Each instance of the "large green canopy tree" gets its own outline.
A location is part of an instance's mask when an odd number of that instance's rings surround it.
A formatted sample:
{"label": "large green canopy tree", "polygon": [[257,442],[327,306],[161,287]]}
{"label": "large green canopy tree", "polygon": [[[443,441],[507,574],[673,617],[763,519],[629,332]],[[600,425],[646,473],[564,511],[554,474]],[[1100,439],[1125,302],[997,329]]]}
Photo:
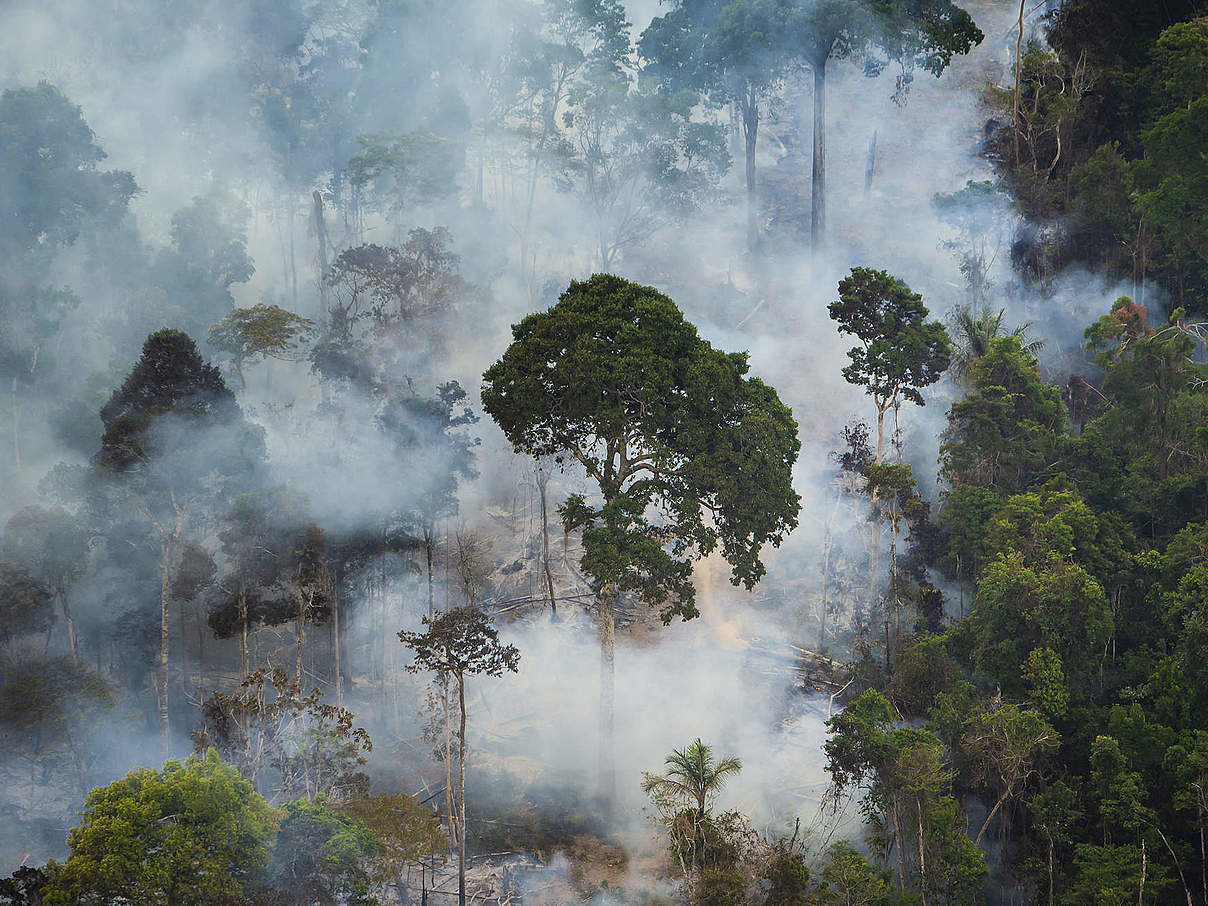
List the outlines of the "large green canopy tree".
{"label": "large green canopy tree", "polygon": [[719,549],[732,568],[731,581],[751,589],[766,571],[759,555],[766,544],[778,545],[796,525],[800,499],[791,486],[791,471],[800,447],[792,414],[769,385],[748,376],[747,354],[721,352],[702,339],[670,298],[649,287],[604,274],[571,284],[551,310],[530,315],[513,328],[514,342],[484,375],[483,405],[518,451],[534,456],[571,456],[598,486],[599,501],[574,496],[561,508],[567,526],[584,528],[582,568],[593,584],[600,607],[602,712],[601,791],[606,802],[610,801],[614,782],[611,752],[616,597],[628,593],[660,609],[664,622],[698,616],[691,579],[693,562]]}
{"label": "large green canopy tree", "polygon": [[167,761],[161,770],[138,768],[106,786],[94,789],[86,799],[81,824],[70,831],[67,841],[71,853],[43,894],[43,902],[51,906],[74,904],[157,903],[167,906],[217,906],[238,901],[261,886],[265,878],[280,817],[230,765],[224,764],[212,749],[205,755]]}

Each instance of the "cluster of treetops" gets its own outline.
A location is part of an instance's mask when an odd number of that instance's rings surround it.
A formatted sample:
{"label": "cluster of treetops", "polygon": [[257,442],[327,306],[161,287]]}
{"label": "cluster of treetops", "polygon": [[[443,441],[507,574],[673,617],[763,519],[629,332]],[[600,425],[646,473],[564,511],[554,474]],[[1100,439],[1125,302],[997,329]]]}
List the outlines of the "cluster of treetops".
{"label": "cluster of treetops", "polygon": [[1208,274],[1203,215],[1208,172],[1199,151],[1208,125],[1208,89],[1204,63],[1208,39],[1208,4],[1194,0],[1155,3],[1144,0],[1065,0],[1045,28],[1046,42],[1024,43],[1018,74],[1018,104],[1014,85],[993,90],[989,99],[997,114],[988,144],[1014,202],[1033,225],[1018,236],[1011,253],[1018,270],[1046,280],[1071,264],[1083,264],[1141,287],[1147,278],[1160,284],[1179,306],[1196,313],[1208,305]]}
{"label": "cluster of treetops", "polygon": [[[1167,318],[1125,298],[1086,331],[1095,364],[1068,391],[1042,380],[1034,354],[996,318],[973,314],[948,338],[913,293],[887,273],[858,269],[842,284],[831,314],[859,341],[843,376],[869,389],[878,426],[846,430],[835,493],[857,496],[867,505],[870,604],[855,641],[856,695],[833,720],[826,750],[836,800],[857,793],[870,830],[868,859],[840,847],[811,882],[803,860],[792,860],[776,902],[971,902],[984,895],[988,870],[998,898],[1067,904],[1208,902],[1208,680],[1203,655],[1208,637],[1208,376],[1203,365],[1201,210],[1197,117],[1206,110],[1198,57],[1207,32],[1197,4],[1066,0],[1049,34],[1055,53],[1033,48],[1020,58],[1020,88],[997,140],[1005,185],[1027,213],[1062,225],[1016,247],[1016,262],[1042,275],[1077,259],[1164,283],[1174,300]],[[188,541],[189,524],[215,519],[217,502],[263,460],[262,443],[218,375],[181,333],[166,331],[149,338],[143,359],[101,412],[103,438],[87,470],[58,469],[46,487],[91,517],[32,510],[4,542],[22,549],[5,587],[5,650],[22,634],[45,631],[81,559],[51,556],[71,548],[70,529],[104,524],[108,562],[153,589],[166,647],[169,604],[186,599],[214,569]],[[321,799],[330,781],[305,780],[284,817],[261,804],[233,770],[207,754],[98,789],[87,802],[100,816],[109,800],[138,841],[112,876],[99,867],[70,871],[90,858],[90,828],[113,827],[109,818],[77,828],[59,883],[115,883],[179,842],[194,868],[206,851],[216,854],[214,902],[245,892],[273,863],[269,840],[288,846],[287,825],[338,843],[362,871],[387,845],[371,823]],[[433,401],[384,380],[399,350],[368,341],[372,293],[345,297],[327,328],[330,374],[368,386],[394,425],[432,424],[431,432],[402,432],[407,444],[470,445],[455,434],[457,391]],[[266,582],[254,555],[223,557],[250,578],[222,587],[232,635],[259,618],[247,588],[264,586],[298,627],[335,607],[338,576],[316,547],[290,539]],[[952,364],[962,394],[950,411],[939,462],[946,490],[933,514],[885,423]],[[710,864],[702,805],[678,855],[702,903],[767,902],[768,876],[753,880],[731,846]],[[8,232],[4,256],[35,285],[45,250],[74,241],[67,199],[24,235]],[[113,693],[71,659],[44,730],[71,751],[70,731],[88,705]],[[70,308],[71,299],[48,290],[17,323],[13,374],[35,373],[38,349]],[[83,205],[114,192],[123,209],[134,189],[124,176],[72,166],[62,183],[84,190]],[[6,656],[5,721],[37,720],[37,691]],[[311,523],[280,501],[252,511],[272,537],[284,523],[305,539]],[[81,123],[77,111],[46,87],[5,96],[5,104],[47,104]],[[959,615],[932,582],[938,574],[972,592],[971,606]],[[833,879],[846,870],[866,880],[865,891],[841,900]],[[181,215],[170,254],[186,255],[195,219]],[[606,528],[634,515],[619,498],[612,511],[586,514]],[[189,835],[229,815],[238,823],[199,843]],[[156,683],[163,727],[169,720],[166,664]],[[768,538],[791,525],[794,506],[764,524]],[[29,874],[4,890],[11,899],[44,882]],[[331,889],[341,856],[325,857],[319,869]],[[397,290],[379,312],[409,316]],[[166,871],[153,873],[151,899],[164,897]],[[878,565],[884,536],[889,536],[888,583]],[[297,322],[270,312],[289,342]],[[442,499],[454,491],[461,466],[453,465]],[[205,462],[186,455],[205,436]],[[381,549],[404,537],[381,531]],[[286,759],[273,776],[291,776]]]}
{"label": "cluster of treetops", "polygon": [[[674,788],[647,778],[670,827],[671,853],[683,868],[689,896],[707,903],[765,903],[769,883],[790,885],[774,902],[836,902],[843,884],[863,885],[870,902],[970,902],[980,897],[989,871],[1002,893],[1071,904],[1202,899],[1208,873],[1202,842],[1208,827],[1204,648],[1207,602],[1202,587],[1208,564],[1208,386],[1199,325],[1179,311],[1155,330],[1148,312],[1125,297],[1085,331],[1096,368],[1084,400],[1065,400],[1059,387],[1043,382],[1036,359],[998,317],[958,318],[952,338],[906,285],[885,272],[857,267],[841,284],[830,314],[856,341],[842,376],[869,392],[877,429],[854,424],[845,431],[834,490],[866,507],[870,597],[852,640],[856,695],[830,723],[826,750],[834,803],[855,796],[869,829],[869,857],[840,845],[813,880],[795,838],[760,841],[738,817],[714,820],[703,806],[665,798]],[[681,423],[672,409],[630,422],[625,415],[652,408],[634,393],[676,379],[686,412],[697,411],[692,394],[728,385],[695,386],[707,366],[718,380],[741,379],[746,359],[709,350],[660,293],[602,275],[570,288],[556,307],[516,325],[516,342],[485,376],[484,403],[518,445],[564,444],[574,436],[546,434],[577,415],[549,396],[542,411],[536,381],[598,418],[584,438],[616,432],[637,450],[646,429],[649,468],[609,474],[610,455],[595,470],[607,503],[597,511],[578,498],[565,507],[565,519],[586,518],[584,566],[602,593],[611,583],[689,617],[692,597],[677,593],[699,546],[649,544],[653,527],[632,501],[706,499],[716,507],[718,526],[707,529],[682,501],[676,505],[685,535],[713,530],[741,576],[759,570],[758,547],[742,552],[736,529],[755,524],[772,543],[795,520],[796,500],[787,484],[761,496],[743,493],[743,482],[761,480],[758,468],[734,485],[687,455],[709,430],[735,447],[758,435],[769,476],[785,473],[795,457],[792,418],[758,380],[731,385],[749,431],[722,412]],[[124,504],[165,549],[156,520],[178,514],[186,487],[198,502],[221,486],[211,458],[201,485],[179,457],[167,473],[154,468],[173,440],[164,386],[141,382],[160,344],[196,356],[181,333],[150,337],[140,366],[114,395],[105,442],[93,469],[111,468],[107,457],[134,456],[139,467],[116,472]],[[282,721],[266,703],[318,710],[310,740],[346,739],[301,756],[287,745],[272,767],[277,778],[299,778],[309,809],[344,767],[360,758],[351,716],[300,695],[265,696],[263,673],[238,696],[214,696],[198,743],[236,739],[228,754],[248,750],[247,713]],[[900,436],[885,423],[950,370],[961,393],[949,413],[939,461],[946,488],[937,517],[919,496]],[[304,560],[285,577],[300,622],[331,580]],[[634,388],[616,400],[581,388],[617,379],[596,355],[602,348],[633,361]],[[651,352],[677,335],[689,367],[681,377],[660,374]],[[194,389],[177,397],[176,412],[191,422],[212,418],[215,399]],[[971,608],[960,616],[931,582],[938,574],[973,591]],[[589,332],[583,354],[566,356],[562,330]],[[464,800],[455,797],[450,827],[464,826]],[[433,660],[438,675],[458,678],[458,670]],[[888,583],[879,558],[888,537]],[[769,858],[786,874],[769,882]],[[507,655],[490,670],[514,669]],[[220,421],[205,429],[224,438]]]}

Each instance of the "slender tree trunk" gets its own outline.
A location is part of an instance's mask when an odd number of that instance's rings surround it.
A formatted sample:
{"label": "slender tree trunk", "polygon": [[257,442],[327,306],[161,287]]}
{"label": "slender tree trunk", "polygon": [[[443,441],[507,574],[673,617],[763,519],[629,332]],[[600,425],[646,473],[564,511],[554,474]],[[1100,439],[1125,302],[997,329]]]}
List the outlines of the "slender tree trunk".
{"label": "slender tree trunk", "polygon": [[1201,823],[1199,829],[1199,834],[1201,850],[1202,899],[1203,903],[1208,906],[1208,851],[1206,851],[1205,830],[1203,822],[1203,817],[1201,814]]}
{"label": "slender tree trunk", "polygon": [[864,192],[866,197],[870,194],[875,175],[878,133],[875,129],[870,143],[866,166],[865,183]]}
{"label": "slender tree trunk", "polygon": [[917,836],[918,840],[920,871],[919,884],[922,906],[926,906],[927,902],[926,893],[926,865],[921,799],[916,795]]}
{"label": "slender tree trunk", "polygon": [[170,754],[170,727],[168,693],[169,677],[169,640],[170,636],[169,621],[169,609],[171,578],[171,573],[174,563],[176,546],[181,530],[182,517],[178,512],[173,532],[161,542],[161,615],[159,671],[158,682],[158,707],[162,754],[165,760]]}
{"label": "slender tree trunk", "polygon": [[1012,789],[1009,785],[998,799],[983,823],[974,841],[975,846],[979,844],[982,837],[997,813],[1012,793]]}
{"label": "slender tree trunk", "polygon": [[895,625],[895,644],[901,636],[901,604],[898,586],[897,551],[897,536],[898,532],[896,499],[890,521],[891,544],[890,555],[890,593],[893,601]]}
{"label": "slender tree trunk", "polygon": [[756,152],[759,123],[759,111],[754,89],[747,85],[744,94],[742,104],[742,118],[745,143],[745,175],[746,181],[748,246],[753,250],[758,244],[757,204]]}
{"label": "slender tree trunk", "polygon": [[12,438],[15,469],[19,470],[21,465],[20,423],[21,411],[18,392],[18,378],[14,376],[11,383],[12,415]]}
{"label": "slender tree trunk", "polygon": [[246,393],[246,382],[243,367],[243,362],[239,357],[234,360],[233,366],[239,381],[240,391],[240,406],[246,410],[247,406]]}
{"label": "slender tree trunk", "polygon": [[458,734],[459,748],[459,790],[458,795],[460,820],[459,847],[459,906],[465,906],[466,820],[465,786],[466,734],[466,722],[467,718],[463,675],[457,675],[460,715],[460,722]]}
{"label": "slender tree trunk", "polygon": [[1143,893],[1146,879],[1147,861],[1144,838],[1141,841],[1141,870],[1138,901],[1139,906],[1143,906]]}
{"label": "slender tree trunk", "polygon": [[239,608],[241,643],[241,668],[243,677],[250,675],[249,638],[249,616],[247,603],[246,590],[241,581],[239,596]]}
{"label": "slender tree trunk", "polygon": [[1049,886],[1049,906],[1054,906],[1055,900],[1054,896],[1055,892],[1054,887],[1055,876],[1054,865],[1054,842],[1051,834],[1046,833],[1048,844],[1048,864]]}
{"label": "slender tree trunk", "polygon": [[825,138],[825,97],[826,57],[811,65],[814,76],[813,118],[813,149],[811,199],[811,249],[816,252],[824,242],[826,211],[825,195],[826,181]]}
{"label": "slender tree trunk", "polygon": [[460,836],[458,830],[456,815],[456,794],[452,782],[452,743],[450,685],[450,678],[447,673],[442,676],[442,696],[444,716],[444,733],[445,793],[446,809],[452,845],[457,845]]}
{"label": "slender tree trunk", "polygon": [[884,425],[885,415],[888,408],[888,404],[877,403],[877,439],[874,462],[878,465],[882,464],[884,456]]}
{"label": "slender tree trunk", "polygon": [[542,562],[544,575],[551,611],[551,619],[557,621],[557,606],[550,560],[550,541],[549,537],[547,496],[548,476],[538,461],[536,475],[539,497],[542,526]]}
{"label": "slender tree trunk", "polygon": [[426,561],[426,566],[428,597],[428,614],[430,618],[434,615],[434,589],[433,556],[434,526],[430,525],[424,525],[424,542]]}
{"label": "slender tree trunk", "polygon": [[1015,163],[1016,169],[1022,165],[1021,156],[1021,125],[1020,112],[1021,92],[1022,42],[1024,27],[1024,16],[1026,0],[1021,0],[1019,9],[1017,43],[1016,52],[1013,115],[1014,149]]}
{"label": "slender tree trunk", "polygon": [[609,586],[602,590],[600,598],[600,631],[601,653],[600,698],[599,794],[605,810],[610,813],[615,803],[615,616],[616,590]]}
{"label": "slender tree trunk", "polygon": [[328,330],[330,288],[325,279],[329,264],[328,243],[329,239],[325,222],[324,206],[321,193],[315,189],[312,194],[312,227],[317,243],[317,281],[320,298],[320,305],[318,319],[321,335],[325,340]]}
{"label": "slender tree trunk", "polygon": [[59,596],[60,604],[64,617],[68,643],[69,652],[73,660],[78,662],[79,658],[77,641],[74,626],[74,622],[65,592],[60,591]]}
{"label": "slender tree trunk", "polygon": [[338,579],[333,572],[332,581],[332,643],[334,666],[334,682],[338,707],[343,707],[343,685],[341,647],[342,643],[340,627],[341,610],[339,602]]}
{"label": "slender tree trunk", "polygon": [[833,545],[833,523],[838,511],[840,500],[840,492],[836,490],[834,505],[829,514],[826,521],[823,548],[821,607],[819,626],[818,649],[820,653],[826,648],[826,622],[828,606],[829,576],[829,566],[830,556]]}
{"label": "slender tree trunk", "polygon": [[295,674],[295,680],[300,690],[303,683],[303,657],[306,634],[306,624],[310,608],[310,604],[313,597],[313,591],[308,591],[299,592],[298,600],[299,612],[298,617]]}

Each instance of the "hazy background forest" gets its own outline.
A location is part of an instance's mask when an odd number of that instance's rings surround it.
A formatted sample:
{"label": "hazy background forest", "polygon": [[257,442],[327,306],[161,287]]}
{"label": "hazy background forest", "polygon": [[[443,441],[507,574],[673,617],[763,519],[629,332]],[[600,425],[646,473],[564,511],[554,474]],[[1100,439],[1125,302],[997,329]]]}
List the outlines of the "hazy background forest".
{"label": "hazy background forest", "polygon": [[[421,902],[457,898],[456,843],[470,847],[470,887],[494,903],[1025,903],[1208,902],[1208,752],[1201,670],[1208,439],[1204,435],[1204,134],[1208,25],[1199,4],[1077,0],[624,2],[618,0],[10,1],[0,8],[0,469],[0,873],[57,862],[0,890],[13,903],[108,902],[119,887],[91,887],[83,853],[103,844],[75,831],[88,791],[165,762],[216,789],[256,788],[229,888],[137,889],[150,902]],[[528,456],[484,409],[484,373],[513,343],[512,326],[599,272],[658,289],[716,349],[741,353],[797,420],[786,538],[755,552],[768,569],[752,590],[732,585],[721,550],[693,564],[696,619],[665,621],[635,590],[616,596],[615,727],[601,731],[601,585],[569,500],[595,504],[601,490],[573,455]],[[859,267],[887,272],[882,301],[920,299],[937,344],[932,376],[902,378],[880,397],[851,374],[842,302],[859,291]],[[423,670],[423,618],[469,606],[491,617],[496,675],[463,677],[469,715],[464,750],[456,744],[458,673]],[[651,779],[696,739],[723,768],[695,811]],[[885,343],[909,351],[920,337],[890,317]],[[460,753],[468,765],[461,805],[454,790]]]}

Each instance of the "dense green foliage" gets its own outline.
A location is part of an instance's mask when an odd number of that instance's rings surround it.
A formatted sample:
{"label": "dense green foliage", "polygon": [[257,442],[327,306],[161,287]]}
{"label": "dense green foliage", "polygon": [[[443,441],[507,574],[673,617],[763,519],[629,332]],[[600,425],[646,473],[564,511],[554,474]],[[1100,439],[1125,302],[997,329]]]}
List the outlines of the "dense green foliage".
{"label": "dense green foliage", "polygon": [[[574,457],[598,486],[603,506],[592,507],[579,497],[563,510],[571,527],[584,526],[584,570],[600,588],[631,592],[661,609],[664,621],[697,616],[691,579],[692,562],[719,547],[732,568],[732,582],[752,587],[766,571],[758,555],[767,543],[777,545],[796,524],[800,498],[791,488],[791,470],[800,446],[791,412],[762,380],[747,377],[747,355],[723,353],[701,339],[669,298],[654,290],[606,274],[573,283],[550,311],[532,315],[513,328],[514,343],[484,374],[483,404],[520,453]],[[647,512],[654,505],[665,517],[655,522]]]}
{"label": "dense green foliage", "polygon": [[83,823],[69,834],[70,856],[56,872],[43,897],[47,906],[124,901],[175,904],[223,904],[251,892],[265,880],[279,817],[238,773],[211,752],[182,762],[171,760],[160,770],[139,769],[107,786],[95,789],[84,802]]}

